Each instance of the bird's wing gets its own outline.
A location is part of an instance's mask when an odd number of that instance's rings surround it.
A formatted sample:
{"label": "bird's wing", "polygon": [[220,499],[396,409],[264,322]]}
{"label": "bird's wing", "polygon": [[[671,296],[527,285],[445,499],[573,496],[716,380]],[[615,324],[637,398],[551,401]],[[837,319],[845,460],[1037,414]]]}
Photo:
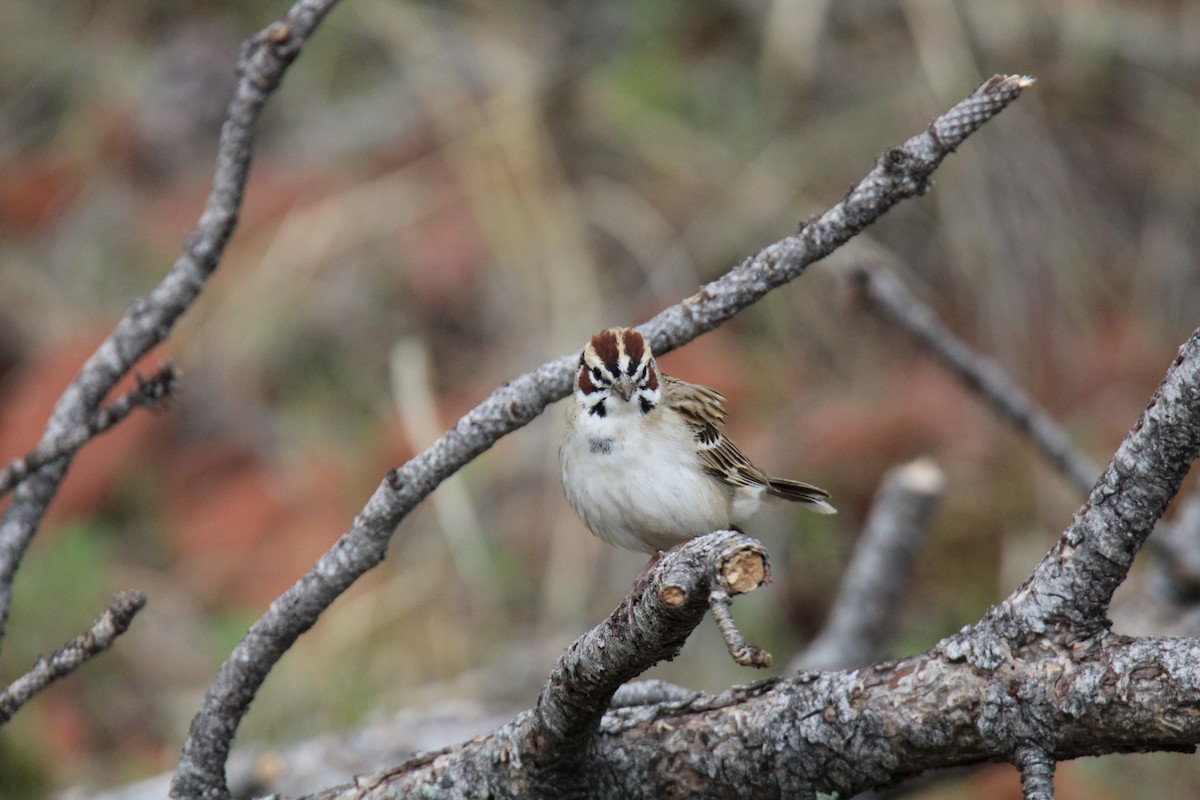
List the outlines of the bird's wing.
{"label": "bird's wing", "polygon": [[692,430],[697,444],[697,453],[704,470],[730,486],[769,485],[769,477],[752,464],[717,426],[724,422],[726,415],[723,407],[724,397],[717,391],[707,387],[664,376],[663,403],[681,415]]}

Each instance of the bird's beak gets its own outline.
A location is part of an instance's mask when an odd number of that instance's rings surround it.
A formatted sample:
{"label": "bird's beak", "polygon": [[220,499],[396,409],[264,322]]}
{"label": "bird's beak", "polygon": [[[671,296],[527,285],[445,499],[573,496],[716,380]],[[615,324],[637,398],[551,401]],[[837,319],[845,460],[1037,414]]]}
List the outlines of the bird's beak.
{"label": "bird's beak", "polygon": [[612,386],[624,401],[628,402],[635,390],[635,385],[629,376],[623,376]]}

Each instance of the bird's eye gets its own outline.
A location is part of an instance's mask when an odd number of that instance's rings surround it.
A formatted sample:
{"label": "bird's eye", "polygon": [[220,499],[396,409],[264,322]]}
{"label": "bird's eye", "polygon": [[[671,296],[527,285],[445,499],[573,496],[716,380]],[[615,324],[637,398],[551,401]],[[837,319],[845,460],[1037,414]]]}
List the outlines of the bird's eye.
{"label": "bird's eye", "polygon": [[600,370],[596,367],[591,367],[591,374],[594,381],[599,382],[602,380],[602,375]]}

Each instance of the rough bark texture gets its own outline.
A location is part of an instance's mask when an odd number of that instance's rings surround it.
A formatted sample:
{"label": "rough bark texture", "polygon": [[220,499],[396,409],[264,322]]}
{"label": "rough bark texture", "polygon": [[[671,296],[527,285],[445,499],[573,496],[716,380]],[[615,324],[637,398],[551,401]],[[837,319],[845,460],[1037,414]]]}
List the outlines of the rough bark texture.
{"label": "rough bark texture", "polygon": [[[615,710],[607,714],[577,768],[578,792],[553,796],[622,797],[814,797],[818,791],[849,796],[869,788],[888,785],[929,769],[1011,759],[1014,742],[1038,733],[1055,760],[1106,753],[1190,748],[1200,739],[1200,641],[1176,639],[1133,640],[1104,634],[1063,648],[1048,648],[996,670],[981,670],[949,652],[945,643],[924,654],[855,671],[818,673],[766,681],[689,701]],[[522,779],[530,765],[522,756],[520,731],[528,725],[528,712],[494,734],[315,795],[320,800],[434,796],[448,798],[525,796],[531,787]]]}

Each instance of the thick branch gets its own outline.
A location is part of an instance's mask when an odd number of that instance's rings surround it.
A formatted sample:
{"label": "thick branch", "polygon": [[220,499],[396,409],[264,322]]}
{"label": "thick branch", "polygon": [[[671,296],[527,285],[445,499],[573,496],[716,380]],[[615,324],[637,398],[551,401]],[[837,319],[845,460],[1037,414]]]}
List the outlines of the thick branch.
{"label": "thick branch", "polygon": [[[1132,640],[1106,635],[1074,647],[1046,649],[1035,659],[1014,662],[998,671],[980,670],[938,648],[926,654],[851,672],[831,672],[763,682],[684,702],[620,709],[607,714],[578,769],[584,797],[814,797],[818,791],[848,797],[870,788],[889,785],[926,770],[1009,759],[1034,728],[1047,737],[1040,740],[1053,760],[1115,752],[1191,749],[1200,737],[1200,641],[1181,639]],[[356,800],[422,795],[422,790],[449,797],[520,794],[512,762],[521,754],[512,747],[520,719],[495,734],[319,794],[313,798]]]}
{"label": "thick branch", "polygon": [[[719,590],[734,594],[754,589],[767,573],[763,548],[743,534],[726,531],[699,537],[665,554],[649,576],[646,589],[627,599],[607,620],[575,641],[559,659],[539,697],[537,707],[472,745],[449,748],[438,754],[420,757],[384,775],[357,781],[357,791],[369,792],[386,785],[387,796],[421,796],[436,786],[447,788],[447,796],[575,797],[587,794],[593,738],[618,686],[660,661],[673,659],[706,612],[710,592]],[[464,774],[483,783],[455,786]],[[758,563],[757,569],[744,569],[751,561]],[[416,766],[410,781],[406,771]]]}
{"label": "thick branch", "polygon": [[[58,402],[44,430],[41,445],[50,447],[60,438],[89,423],[105,396],[145,353],[168,337],[179,316],[191,305],[218,264],[235,226],[252,157],[252,143],[261,110],[305,41],[336,0],[298,0],[285,19],[247,41],[238,62],[240,79],[221,134],[213,185],[204,210],[183,251],[161,283],[144,299],[135,301],[109,337],[88,360]],[[4,635],[11,601],[12,583],[23,555],[72,459],[68,452],[20,483],[0,521],[0,641]]]}
{"label": "thick branch", "polygon": [[0,494],[4,494],[29,475],[57,458],[73,453],[91,439],[115,426],[137,407],[156,409],[164,408],[170,397],[179,389],[179,372],[172,363],[167,363],[147,379],[138,374],[136,387],[92,415],[85,423],[65,431],[50,441],[44,440],[37,448],[12,462],[0,472]]}
{"label": "thick branch", "polygon": [[[395,527],[437,485],[509,433],[531,422],[551,403],[567,395],[576,354],[561,357],[500,387],[431,446],[385,478],[350,528],[305,576],[278,598],[250,630],[218,672],[190,729],[174,790],[176,795],[227,796],[222,772],[237,726],[273,665],[291,645],[351,583],[382,560]],[[794,235],[764,249],[703,288],[698,294],[664,311],[642,327],[657,353],[664,353],[713,328],[773,289],[801,275],[808,265],[833,251],[900,201],[928,190],[931,172],[968,136],[1013,101],[1032,80],[1017,76],[995,76],[930,125],[927,130],[883,154],[872,171],[842,201]]]}
{"label": "thick branch", "polygon": [[892,620],[911,573],[911,568],[944,485],[943,473],[931,459],[919,459],[889,471],[881,485],[825,625],[807,649],[789,665],[788,672],[859,667],[878,659],[886,628]]}
{"label": "thick branch", "polygon": [[[1009,639],[1027,640],[1047,631],[1068,630],[1072,636],[1087,636],[1107,627],[1106,611],[1116,588],[1125,578],[1134,557],[1175,495],[1200,448],[1200,329],[1185,342],[1148,405],[1060,539],[1021,588],[1007,602],[989,612],[984,624],[997,625]],[[999,664],[1004,654],[988,653],[979,664]]]}
{"label": "thick branch", "polygon": [[127,630],[133,618],[144,606],[147,599],[145,593],[138,591],[127,591],[116,594],[107,610],[96,620],[87,632],[71,640],[48,658],[39,658],[31,670],[0,693],[0,724],[9,721],[16,712],[35,695],[57,680],[70,674],[91,658],[109,648],[119,636]]}
{"label": "thick branch", "polygon": [[1033,400],[996,362],[977,353],[947,328],[929,308],[916,299],[890,271],[882,267],[856,270],[852,278],[865,303],[927,349],[970,389],[979,393],[1001,417],[1027,436],[1053,466],[1082,493],[1089,492],[1100,469],[1076,448],[1058,423]]}

